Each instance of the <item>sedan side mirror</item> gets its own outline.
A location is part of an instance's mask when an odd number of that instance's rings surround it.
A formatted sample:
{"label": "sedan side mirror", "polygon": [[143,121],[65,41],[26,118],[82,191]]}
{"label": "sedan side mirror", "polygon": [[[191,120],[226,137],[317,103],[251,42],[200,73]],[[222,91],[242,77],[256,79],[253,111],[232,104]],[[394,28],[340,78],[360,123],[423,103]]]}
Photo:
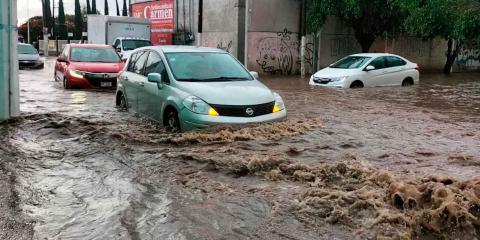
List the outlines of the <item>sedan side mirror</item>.
{"label": "sedan side mirror", "polygon": [[157,73],[151,73],[147,75],[148,82],[157,83],[159,89],[163,88],[162,78],[161,74]]}
{"label": "sedan side mirror", "polygon": [[366,67],[365,70],[366,71],[368,72],[369,71],[375,70],[376,68],[374,66],[370,65]]}
{"label": "sedan side mirror", "polygon": [[255,79],[259,79],[259,76],[258,72],[252,71],[250,73]]}
{"label": "sedan side mirror", "polygon": [[63,57],[65,56],[58,56],[57,59],[58,62],[66,62],[65,58]]}
{"label": "sedan side mirror", "polygon": [[119,53],[121,52],[121,48],[117,48],[119,47],[115,48],[116,52]]}

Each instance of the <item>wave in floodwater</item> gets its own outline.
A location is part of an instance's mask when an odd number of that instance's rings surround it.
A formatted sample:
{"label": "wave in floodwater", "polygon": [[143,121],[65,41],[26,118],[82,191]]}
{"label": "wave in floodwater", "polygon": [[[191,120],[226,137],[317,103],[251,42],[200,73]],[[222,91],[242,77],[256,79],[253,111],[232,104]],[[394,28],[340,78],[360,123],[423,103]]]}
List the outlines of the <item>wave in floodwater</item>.
{"label": "wave in floodwater", "polygon": [[[472,239],[480,235],[480,178],[459,181],[448,177],[404,178],[395,173],[372,166],[364,159],[351,155],[336,163],[306,164],[296,159],[310,149],[292,146],[296,141],[305,146],[301,136],[323,126],[319,119],[294,120],[241,127],[227,126],[173,135],[155,124],[139,121],[115,122],[101,118],[86,119],[56,114],[26,115],[10,121],[3,130],[1,141],[8,141],[12,147],[1,149],[2,153],[17,156],[17,189],[24,213],[36,221],[35,238],[108,239],[153,239],[160,236],[164,239],[213,239],[225,238],[234,239],[258,238],[283,239],[311,239],[313,229],[326,229],[339,226],[351,236],[370,238]],[[298,236],[267,235],[290,228],[305,229]],[[252,192],[251,188],[262,185],[278,190]],[[272,224],[270,233],[261,231],[263,224]],[[451,161],[477,161],[472,158],[452,158]],[[328,233],[333,237],[339,237],[338,233]]]}

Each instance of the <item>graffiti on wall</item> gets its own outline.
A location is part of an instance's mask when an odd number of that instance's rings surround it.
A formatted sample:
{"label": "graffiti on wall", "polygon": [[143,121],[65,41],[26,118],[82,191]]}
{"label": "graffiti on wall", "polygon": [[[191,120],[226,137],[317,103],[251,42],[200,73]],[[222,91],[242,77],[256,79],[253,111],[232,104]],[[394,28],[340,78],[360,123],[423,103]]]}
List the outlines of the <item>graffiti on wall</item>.
{"label": "graffiti on wall", "polygon": [[[282,31],[277,33],[273,36],[259,38],[256,44],[256,57],[255,61],[264,73],[288,75],[298,73],[301,64],[300,53],[301,42],[298,38],[298,34],[290,32],[287,28]],[[307,68],[311,69],[313,64],[313,43],[307,41],[306,46],[305,57],[307,65]]]}
{"label": "graffiti on wall", "polygon": [[217,48],[220,49],[221,49],[229,53],[231,53],[232,45],[233,45],[233,41],[231,39],[228,43],[226,42],[221,41],[218,45],[217,43]]}
{"label": "graffiti on wall", "polygon": [[479,68],[480,66],[480,51],[478,48],[470,49],[465,48],[460,50],[459,54],[456,59],[455,63],[465,68]]}

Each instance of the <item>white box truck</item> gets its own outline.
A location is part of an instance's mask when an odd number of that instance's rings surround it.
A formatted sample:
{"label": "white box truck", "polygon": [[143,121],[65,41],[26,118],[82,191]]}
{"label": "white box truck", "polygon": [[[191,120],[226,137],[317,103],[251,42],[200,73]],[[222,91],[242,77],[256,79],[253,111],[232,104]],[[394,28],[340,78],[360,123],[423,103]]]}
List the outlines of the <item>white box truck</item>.
{"label": "white box truck", "polygon": [[89,15],[88,15],[87,19],[88,35],[88,43],[101,44],[113,45],[115,40],[118,38],[132,38],[145,39],[150,40],[151,32],[151,21],[150,19],[119,16]]}

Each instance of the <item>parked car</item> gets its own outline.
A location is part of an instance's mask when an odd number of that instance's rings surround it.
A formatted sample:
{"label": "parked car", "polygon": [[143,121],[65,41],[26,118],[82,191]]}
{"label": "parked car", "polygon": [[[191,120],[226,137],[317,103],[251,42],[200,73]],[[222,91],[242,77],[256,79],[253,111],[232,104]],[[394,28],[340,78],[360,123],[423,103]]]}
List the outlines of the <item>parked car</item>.
{"label": "parked car", "polygon": [[138,38],[124,37],[119,37],[115,39],[113,46],[119,54],[120,55],[122,59],[128,59],[132,51],[138,48],[149,46],[153,46],[150,40]]}
{"label": "parked car", "polygon": [[23,43],[18,43],[17,46],[18,59],[19,67],[22,68],[29,67],[27,68],[42,69],[44,68],[44,62],[42,58],[40,58],[40,56],[38,52],[32,45]]}
{"label": "parked car", "polygon": [[79,88],[115,88],[116,86],[118,73],[123,69],[124,63],[116,52],[112,46],[107,45],[85,44],[67,44],[58,58],[56,62],[54,76],[56,81],[62,81],[64,89]]}
{"label": "parked car", "polygon": [[351,55],[346,57],[312,75],[309,83],[312,85],[342,88],[356,88],[380,86],[409,86],[419,83],[419,66],[402,57],[391,54],[369,53]]}
{"label": "parked car", "polygon": [[119,78],[116,97],[116,105],[129,109],[161,123],[172,131],[185,131],[220,124],[243,124],[272,121],[284,118],[287,113],[282,99],[279,94],[273,92],[256,79],[259,75],[254,72],[250,72],[233,57],[223,50],[212,48],[204,48],[184,46],[144,47],[133,52]]}

